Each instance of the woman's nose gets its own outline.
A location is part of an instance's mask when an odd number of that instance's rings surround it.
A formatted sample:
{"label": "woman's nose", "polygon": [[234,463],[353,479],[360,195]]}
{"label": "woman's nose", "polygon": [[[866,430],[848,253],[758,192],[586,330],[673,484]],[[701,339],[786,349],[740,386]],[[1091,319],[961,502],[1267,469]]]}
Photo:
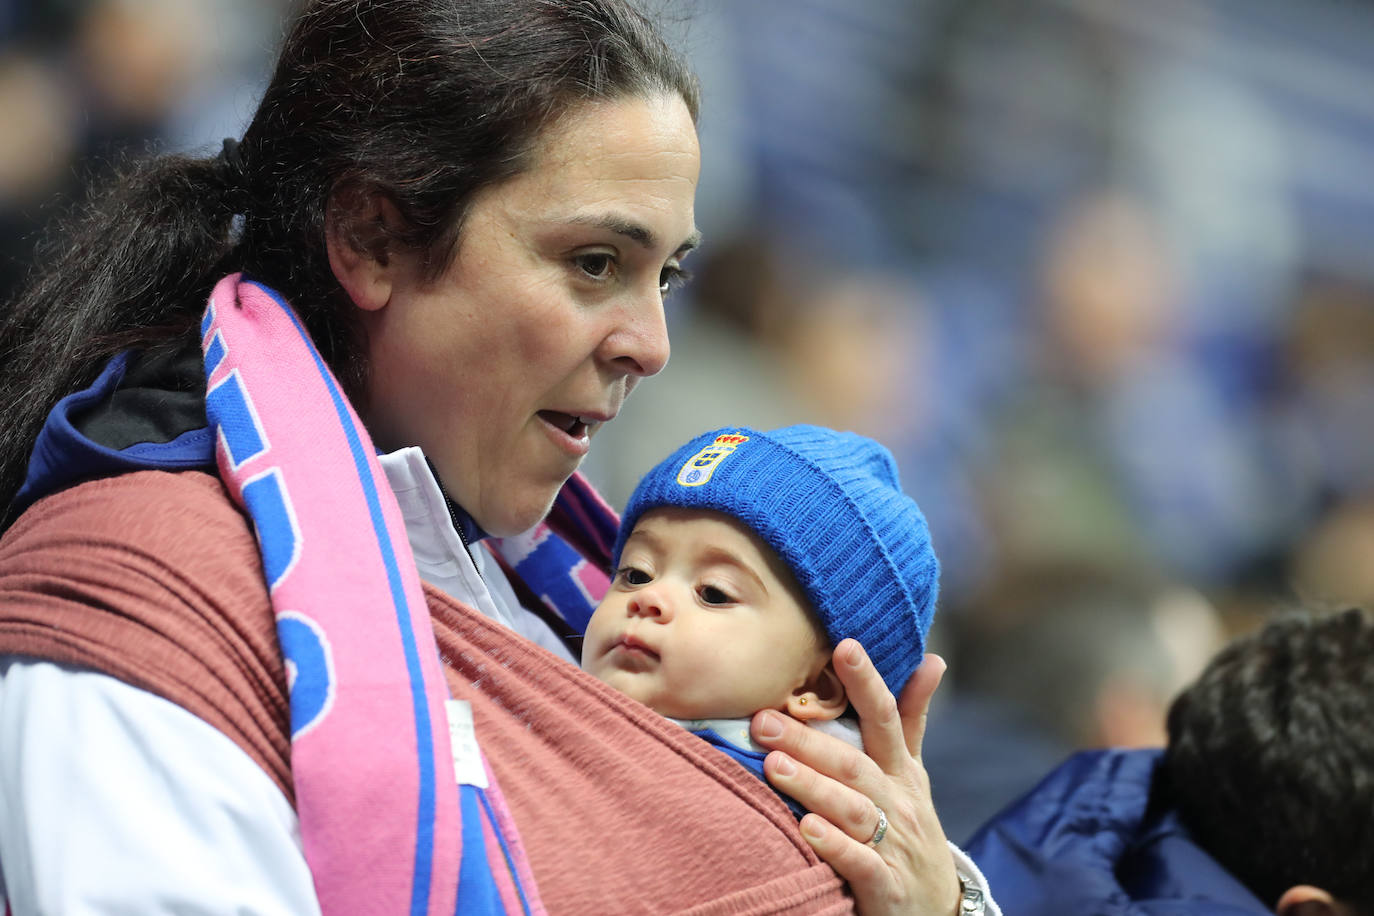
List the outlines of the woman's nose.
{"label": "woman's nose", "polygon": [[627,303],[618,326],[604,341],[603,352],[606,359],[622,374],[635,378],[655,375],[665,367],[669,359],[670,349],[666,320],[661,293],[656,287],[645,293],[636,293],[631,301]]}

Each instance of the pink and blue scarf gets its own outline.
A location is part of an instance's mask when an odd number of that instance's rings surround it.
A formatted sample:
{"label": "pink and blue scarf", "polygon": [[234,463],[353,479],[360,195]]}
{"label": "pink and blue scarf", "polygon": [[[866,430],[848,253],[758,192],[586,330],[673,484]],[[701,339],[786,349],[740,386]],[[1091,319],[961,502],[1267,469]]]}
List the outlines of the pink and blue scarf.
{"label": "pink and blue scarf", "polygon": [[[231,495],[253,518],[288,675],[291,728],[291,765],[303,846],[324,913],[503,914],[544,912],[513,822],[485,758],[466,761],[486,777],[457,784],[446,702],[449,698],[426,604],[399,511],[366,431],[289,304],[261,285],[234,274],[215,286],[202,324],[207,416],[216,432],[218,469]],[[526,536],[492,546],[580,633],[607,584],[606,573],[582,557],[606,557],[614,534],[615,516],[585,482],[573,478],[548,522]]]}

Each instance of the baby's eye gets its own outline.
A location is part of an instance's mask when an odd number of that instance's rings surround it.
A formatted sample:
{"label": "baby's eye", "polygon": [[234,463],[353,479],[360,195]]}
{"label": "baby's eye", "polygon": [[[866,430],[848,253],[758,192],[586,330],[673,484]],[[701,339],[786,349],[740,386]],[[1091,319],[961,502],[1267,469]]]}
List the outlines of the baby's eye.
{"label": "baby's eye", "polygon": [[703,601],[709,605],[720,605],[734,603],[733,597],[718,587],[709,585],[701,588],[699,593]]}
{"label": "baby's eye", "polygon": [[616,577],[628,585],[642,585],[652,581],[652,577],[645,571],[634,567],[627,566],[617,570]]}
{"label": "baby's eye", "polygon": [[574,258],[574,262],[585,275],[596,280],[605,280],[610,278],[614,271],[615,263],[614,255],[604,252],[594,252],[578,255]]}

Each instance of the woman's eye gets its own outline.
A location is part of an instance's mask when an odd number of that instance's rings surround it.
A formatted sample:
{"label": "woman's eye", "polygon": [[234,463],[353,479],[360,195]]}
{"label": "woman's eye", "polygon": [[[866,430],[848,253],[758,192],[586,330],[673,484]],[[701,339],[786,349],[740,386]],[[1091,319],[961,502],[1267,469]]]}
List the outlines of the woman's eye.
{"label": "woman's eye", "polygon": [[640,569],[632,567],[624,567],[617,571],[617,577],[621,579],[626,585],[641,585],[646,584],[652,580],[652,577],[646,572]]}
{"label": "woman's eye", "polygon": [[669,295],[671,291],[684,285],[690,278],[690,274],[677,264],[669,264],[664,267],[660,274],[660,293],[665,297]]}
{"label": "woman's eye", "polygon": [[593,279],[600,280],[609,279],[613,272],[615,263],[613,255],[606,253],[590,253],[579,255],[575,258],[576,265],[585,275]]}
{"label": "woman's eye", "polygon": [[720,605],[732,603],[734,599],[723,590],[715,586],[703,586],[699,593],[703,601],[709,605]]}

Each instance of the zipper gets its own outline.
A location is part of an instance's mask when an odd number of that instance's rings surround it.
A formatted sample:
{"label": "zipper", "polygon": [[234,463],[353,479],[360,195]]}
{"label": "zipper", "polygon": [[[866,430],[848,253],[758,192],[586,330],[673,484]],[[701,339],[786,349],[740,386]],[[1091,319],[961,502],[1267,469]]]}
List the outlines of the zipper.
{"label": "zipper", "polygon": [[451,525],[457,533],[464,548],[473,564],[473,569],[485,584],[485,580],[472,557],[472,550],[466,534],[461,519],[464,515],[449,494],[433,462],[426,456],[426,463],[440,491],[449,515]]}

